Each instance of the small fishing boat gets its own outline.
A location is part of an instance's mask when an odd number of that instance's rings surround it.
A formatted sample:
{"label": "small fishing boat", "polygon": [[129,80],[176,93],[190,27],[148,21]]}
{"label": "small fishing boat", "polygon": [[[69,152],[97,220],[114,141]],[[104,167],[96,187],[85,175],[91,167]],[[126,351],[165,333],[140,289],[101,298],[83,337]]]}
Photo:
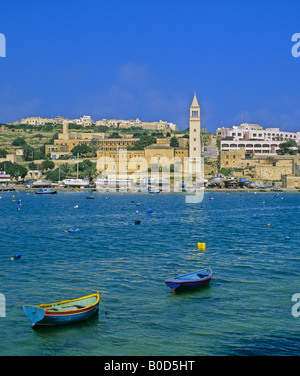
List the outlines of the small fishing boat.
{"label": "small fishing boat", "polygon": [[160,190],[149,189],[148,192],[150,194],[156,194],[160,193]]}
{"label": "small fishing boat", "polygon": [[93,199],[94,199],[94,196],[86,196],[86,197],[88,200]]}
{"label": "small fishing boat", "polygon": [[35,191],[35,194],[57,194],[57,191],[52,191],[51,189],[47,188],[40,188],[39,190]]}
{"label": "small fishing boat", "polygon": [[38,325],[60,325],[73,323],[88,319],[98,311],[100,295],[98,291],[97,293],[72,300],[67,300],[55,303],[47,304],[43,304],[36,306],[24,305],[23,310],[25,314],[29,319],[32,322],[33,326]]}
{"label": "small fishing boat", "polygon": [[180,275],[176,277],[166,280],[165,281],[166,285],[172,289],[174,294],[176,289],[181,288],[196,288],[205,285],[209,283],[211,279],[213,274],[212,271],[210,267],[203,269],[189,273]]}

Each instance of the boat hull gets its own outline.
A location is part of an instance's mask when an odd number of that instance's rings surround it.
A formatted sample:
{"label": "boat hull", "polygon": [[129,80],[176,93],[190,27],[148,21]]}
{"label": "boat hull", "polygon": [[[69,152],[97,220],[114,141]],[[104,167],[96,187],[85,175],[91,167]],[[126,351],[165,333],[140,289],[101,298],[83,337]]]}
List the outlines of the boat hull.
{"label": "boat hull", "polygon": [[57,191],[43,192],[35,191],[35,194],[57,194]]}
{"label": "boat hull", "polygon": [[[33,322],[31,323],[35,326],[40,325],[65,325],[70,324],[89,319],[92,316],[97,313],[99,308],[98,303],[96,306],[83,312],[65,313],[67,314],[61,313],[62,314],[56,313],[50,313],[46,311],[43,318],[37,322]],[[30,315],[32,315],[32,319],[38,315],[33,311],[33,308],[29,314]],[[26,307],[30,307],[34,308],[36,307],[28,306]],[[27,312],[29,312],[28,309]]]}
{"label": "boat hull", "polygon": [[[23,310],[25,314],[29,319],[32,323],[33,326],[42,325],[63,325],[75,323],[88,319],[92,316],[98,312],[99,306],[99,302],[100,294],[95,294],[90,296],[78,299],[47,305],[34,306],[24,305]],[[75,304],[85,298],[90,298],[95,296],[95,302],[87,307],[79,307]],[[67,306],[65,305],[66,311],[57,309],[55,310],[52,308],[63,304],[68,304]]]}
{"label": "boat hull", "polygon": [[180,275],[174,278],[167,280],[165,280],[166,285],[173,290],[173,292],[178,289],[191,289],[200,287],[209,284],[213,274],[211,269],[207,269],[203,269],[192,273]]}

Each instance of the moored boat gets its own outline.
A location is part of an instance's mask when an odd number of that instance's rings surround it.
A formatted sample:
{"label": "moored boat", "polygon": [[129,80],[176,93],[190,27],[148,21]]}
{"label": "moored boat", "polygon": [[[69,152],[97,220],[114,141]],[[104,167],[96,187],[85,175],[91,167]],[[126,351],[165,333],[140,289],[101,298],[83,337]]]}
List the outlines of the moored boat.
{"label": "moored boat", "polygon": [[53,191],[48,188],[41,188],[38,190],[34,192],[37,194],[57,194],[57,191]]}
{"label": "moored boat", "polygon": [[148,193],[152,194],[156,194],[160,193],[160,190],[150,189],[149,188]]}
{"label": "moored boat", "polygon": [[224,181],[224,177],[221,175],[216,175],[208,180],[208,184],[212,186],[213,188],[213,186],[217,186],[221,187]]}
{"label": "moored boat", "polygon": [[90,182],[88,181],[90,180],[82,179],[75,179],[69,178],[71,179],[64,179],[62,182],[65,187],[79,187],[81,188],[88,187]]}
{"label": "moored boat", "polygon": [[236,178],[232,177],[229,177],[225,180],[224,181],[225,188],[236,187],[238,186],[238,180]]}
{"label": "moored boat", "polygon": [[61,325],[73,323],[88,319],[98,311],[100,295],[97,290],[97,293],[72,300],[65,300],[60,302],[47,304],[42,304],[37,306],[25,305],[22,307],[25,314],[33,324],[33,326],[38,325]]}
{"label": "moored boat", "polygon": [[167,280],[165,280],[166,285],[170,288],[175,292],[176,289],[181,288],[196,288],[205,285],[209,283],[211,279],[213,274],[212,269],[209,267],[200,270],[185,274],[183,274]]}

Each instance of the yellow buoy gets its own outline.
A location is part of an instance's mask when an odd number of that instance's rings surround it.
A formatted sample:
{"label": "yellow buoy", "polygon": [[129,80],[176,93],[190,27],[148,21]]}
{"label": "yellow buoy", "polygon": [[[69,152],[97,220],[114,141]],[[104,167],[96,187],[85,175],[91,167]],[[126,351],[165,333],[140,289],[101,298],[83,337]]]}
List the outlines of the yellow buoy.
{"label": "yellow buoy", "polygon": [[206,248],[206,243],[202,243],[198,242],[197,245],[197,249],[200,250],[204,251]]}

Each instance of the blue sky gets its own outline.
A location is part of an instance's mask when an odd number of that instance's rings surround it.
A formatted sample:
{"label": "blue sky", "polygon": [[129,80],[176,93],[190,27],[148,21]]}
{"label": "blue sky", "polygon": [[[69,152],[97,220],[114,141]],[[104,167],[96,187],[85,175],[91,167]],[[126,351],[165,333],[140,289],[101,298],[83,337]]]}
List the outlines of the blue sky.
{"label": "blue sky", "polygon": [[87,114],[95,120],[106,118],[139,118],[145,121],[165,120],[176,123],[181,130],[188,127],[189,106],[196,91],[201,109],[202,126],[214,133],[217,127],[237,125],[244,121],[260,124],[265,127],[284,127],[288,131],[300,131],[300,59],[292,56],[292,35],[300,31],[300,1],[258,0],[247,1],[201,0],[126,0],[103,1],[99,0],[70,1],[44,0],[7,0],[0,3],[0,32],[6,36],[6,58],[0,58],[0,122],[12,122],[28,116],[54,117],[58,115],[74,118]]}

